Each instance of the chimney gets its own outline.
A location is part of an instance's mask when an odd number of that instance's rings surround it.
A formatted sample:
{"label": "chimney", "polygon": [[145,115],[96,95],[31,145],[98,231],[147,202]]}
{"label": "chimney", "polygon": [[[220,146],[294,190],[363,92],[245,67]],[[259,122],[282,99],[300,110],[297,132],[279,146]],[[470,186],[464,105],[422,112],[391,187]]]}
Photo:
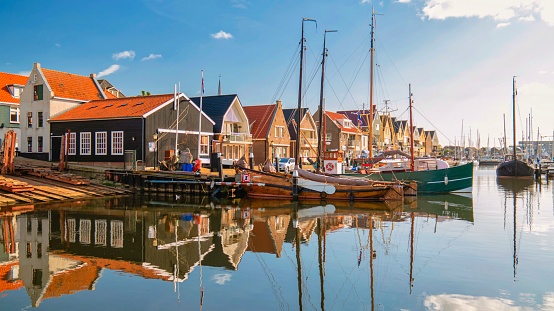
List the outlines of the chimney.
{"label": "chimney", "polygon": [[281,106],[281,100],[277,100],[276,103],[278,106]]}
{"label": "chimney", "polygon": [[91,78],[96,79],[96,74],[95,73],[91,73],[90,76]]}
{"label": "chimney", "polygon": [[38,63],[34,63],[33,66],[35,68],[41,68],[41,67],[40,63],[36,62]]}

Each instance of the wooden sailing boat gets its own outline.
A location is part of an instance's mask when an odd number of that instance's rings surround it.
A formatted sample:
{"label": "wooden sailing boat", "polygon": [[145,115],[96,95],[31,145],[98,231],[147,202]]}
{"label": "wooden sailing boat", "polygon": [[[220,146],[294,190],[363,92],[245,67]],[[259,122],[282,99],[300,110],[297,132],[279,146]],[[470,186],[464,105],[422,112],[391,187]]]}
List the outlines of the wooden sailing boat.
{"label": "wooden sailing boat", "polygon": [[517,93],[515,85],[515,75],[513,78],[513,154],[510,156],[506,155],[505,161],[498,166],[496,170],[497,177],[515,177],[532,178],[534,174],[534,169],[526,163],[518,159],[517,155],[516,140],[516,127],[515,104],[515,100]]}
{"label": "wooden sailing boat", "polygon": [[[300,169],[300,139],[296,140],[296,166],[292,176],[284,174],[262,172],[249,170],[251,179],[255,184],[243,188],[249,197],[297,199],[302,200],[344,200],[348,201],[367,200],[381,201],[388,200],[403,200],[403,185],[399,182],[386,182],[345,178],[313,173]],[[299,125],[301,120],[302,82],[304,41],[304,21],[315,21],[315,20],[303,18],[300,55],[300,70],[298,108],[296,125]],[[323,57],[323,66],[325,61],[326,50],[324,38]],[[321,151],[318,155],[318,163],[321,163]],[[322,121],[318,125],[322,127]],[[324,80],[322,76],[322,86]]]}

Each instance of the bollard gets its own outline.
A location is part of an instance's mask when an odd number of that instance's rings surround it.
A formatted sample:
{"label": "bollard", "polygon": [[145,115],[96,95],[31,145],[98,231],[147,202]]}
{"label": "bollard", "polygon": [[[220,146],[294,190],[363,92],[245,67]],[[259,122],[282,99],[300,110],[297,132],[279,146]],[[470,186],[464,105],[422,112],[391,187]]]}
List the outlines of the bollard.
{"label": "bollard", "polygon": [[299,196],[298,189],[298,172],[299,171],[295,170],[293,172],[293,200],[296,201],[298,200],[298,194]]}
{"label": "bollard", "polygon": [[254,155],[255,154],[251,153],[249,155],[249,163],[250,169],[254,169]]}
{"label": "bollard", "polygon": [[223,172],[223,168],[222,163],[221,153],[218,152],[217,155],[218,161],[218,167],[219,177],[220,181],[223,181],[223,176],[224,176]]}

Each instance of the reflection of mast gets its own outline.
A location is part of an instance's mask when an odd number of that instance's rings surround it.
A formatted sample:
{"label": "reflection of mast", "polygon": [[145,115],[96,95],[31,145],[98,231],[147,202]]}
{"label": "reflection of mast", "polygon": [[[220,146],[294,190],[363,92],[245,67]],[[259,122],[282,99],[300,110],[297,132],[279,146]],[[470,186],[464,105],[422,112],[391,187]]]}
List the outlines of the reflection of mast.
{"label": "reflection of mast", "polygon": [[412,285],[413,279],[413,270],[414,250],[414,212],[412,212],[411,215],[411,222],[410,241],[410,294],[412,293],[412,289],[413,283]]}
{"label": "reflection of mast", "polygon": [[371,310],[374,310],[374,284],[373,263],[374,253],[373,248],[373,220],[371,215],[369,218],[370,231],[369,229],[370,249],[370,277],[371,297],[371,303],[372,307]]}
{"label": "reflection of mast", "polygon": [[200,220],[197,224],[198,245],[199,261],[199,281],[200,301],[200,310],[202,310],[204,293],[202,285],[202,266],[201,261],[202,263],[202,257],[200,243],[200,224],[202,223],[202,219],[201,216],[198,216],[199,220]]}
{"label": "reflection of mast", "polygon": [[514,231],[513,239],[514,245],[513,261],[514,277],[514,282],[516,277],[517,272],[516,270],[518,261],[517,256],[517,239],[516,241],[517,227],[516,223],[517,219],[517,213],[516,215],[517,210],[516,197],[516,193],[517,192],[513,191],[514,217],[514,225],[513,223]]}
{"label": "reflection of mast", "polygon": [[321,311],[325,310],[324,299],[325,301],[324,282],[324,272],[323,264],[324,266],[323,257],[323,238],[325,234],[324,229],[321,218],[317,218],[318,224],[318,258],[319,264],[320,280],[321,302]]}
{"label": "reflection of mast", "polygon": [[302,310],[302,283],[301,260],[300,254],[301,238],[301,232],[299,227],[298,218],[298,208],[295,204],[293,214],[293,227],[295,228],[296,236],[296,257],[297,261],[298,279],[299,306],[299,310]]}

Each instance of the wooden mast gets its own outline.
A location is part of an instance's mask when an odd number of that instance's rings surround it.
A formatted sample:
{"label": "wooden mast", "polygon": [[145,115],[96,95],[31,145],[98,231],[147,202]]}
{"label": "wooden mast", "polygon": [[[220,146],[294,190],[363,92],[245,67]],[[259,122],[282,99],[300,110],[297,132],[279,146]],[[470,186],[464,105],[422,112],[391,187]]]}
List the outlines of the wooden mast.
{"label": "wooden mast", "polygon": [[[515,84],[515,75],[513,78],[513,153],[514,161],[516,161],[517,160],[516,155],[516,123],[515,104],[516,91]],[[514,162],[516,166],[517,166],[517,162]],[[517,172],[517,168],[515,171]]]}
{"label": "wooden mast", "polygon": [[[326,117],[324,113],[324,82],[325,64],[325,60],[327,55],[326,44],[326,32],[337,32],[337,30],[325,30],[324,35],[324,41],[323,50],[321,82],[320,97],[319,114],[318,135],[319,137],[318,142],[317,165],[317,170],[321,172],[322,164],[321,157],[322,159],[322,153],[325,147],[326,140],[324,136],[325,136],[323,129],[323,119]],[[300,128],[300,126],[298,123],[297,127]]]}
{"label": "wooden mast", "polygon": [[373,158],[373,69],[374,47],[374,26],[375,16],[374,9],[372,6],[371,25],[371,47],[370,49],[371,53],[370,72],[370,100],[369,104],[370,108],[370,113],[368,126],[369,128],[369,158]]}
{"label": "wooden mast", "polygon": [[410,119],[410,133],[411,153],[411,171],[415,171],[414,154],[414,143],[413,134],[414,128],[413,130],[412,110],[412,99],[411,84],[409,84],[409,99]]}
{"label": "wooden mast", "polygon": [[304,46],[304,21],[316,21],[312,19],[303,18],[302,23],[301,43],[300,56],[300,66],[299,83],[298,104],[296,121],[297,135],[296,144],[295,165],[295,169],[298,169],[300,164],[300,145],[301,147],[300,140],[300,130],[301,114],[302,92],[303,68]]}

